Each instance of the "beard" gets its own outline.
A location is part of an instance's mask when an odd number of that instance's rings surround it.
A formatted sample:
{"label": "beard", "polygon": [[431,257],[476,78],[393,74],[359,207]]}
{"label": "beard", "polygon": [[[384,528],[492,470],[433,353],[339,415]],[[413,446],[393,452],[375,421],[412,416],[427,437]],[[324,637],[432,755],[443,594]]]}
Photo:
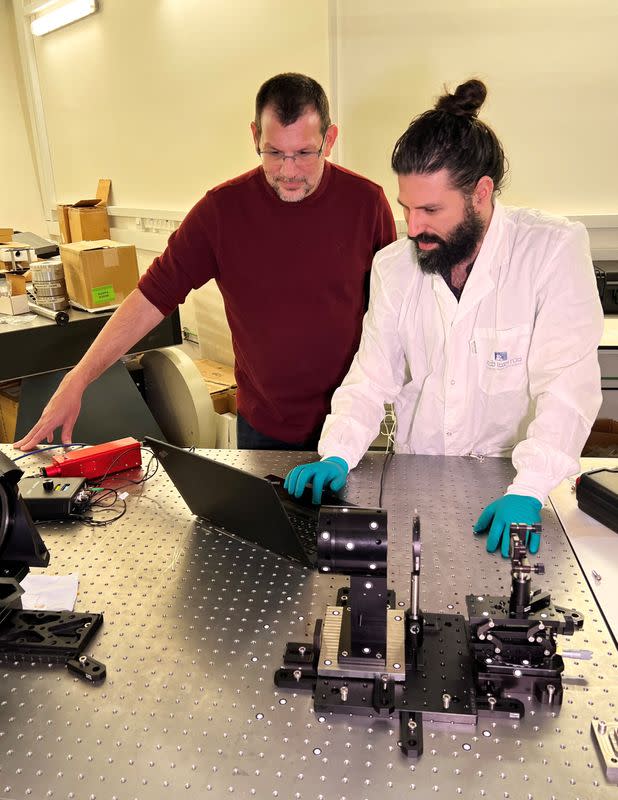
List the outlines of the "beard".
{"label": "beard", "polygon": [[[455,266],[472,258],[483,234],[484,224],[480,215],[474,211],[471,201],[467,198],[465,206],[463,221],[456,226],[446,239],[428,234],[420,234],[415,237],[408,237],[415,245],[418,263],[423,273],[428,274],[439,274],[445,279],[450,278],[451,269]],[[421,243],[435,243],[439,246],[429,251],[422,251],[417,245]]]}
{"label": "beard", "polygon": [[286,191],[285,187],[286,183],[291,183],[293,180],[276,177],[269,183],[280,199],[286,202],[297,202],[303,199],[311,192],[314,187],[309,184],[308,180],[304,177],[294,178],[293,183],[301,183],[301,186],[292,192]]}

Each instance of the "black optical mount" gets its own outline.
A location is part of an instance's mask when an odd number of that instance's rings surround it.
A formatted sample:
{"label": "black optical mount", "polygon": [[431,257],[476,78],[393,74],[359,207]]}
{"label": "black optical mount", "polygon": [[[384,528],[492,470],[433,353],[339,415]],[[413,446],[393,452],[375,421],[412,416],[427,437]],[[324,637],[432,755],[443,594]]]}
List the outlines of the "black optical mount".
{"label": "black optical mount", "polygon": [[462,615],[421,612],[420,604],[421,541],[419,516],[413,516],[411,533],[412,561],[409,609],[387,587],[387,514],[384,509],[322,507],[318,523],[318,571],[350,575],[350,586],[338,589],[336,604],[327,608],[323,619],[316,620],[313,642],[288,642],[284,656],[284,666],[275,672],[275,684],[282,688],[312,690],[314,711],[386,717],[399,713],[401,751],[409,757],[423,754],[423,721],[476,724],[478,717],[518,719],[524,716],[524,704],[511,695],[521,693],[535,696],[539,702],[557,706],[562,702],[562,659],[556,652],[556,634],[570,635],[583,625],[582,615],[552,605],[548,592],[531,591],[531,574],[543,572],[542,565],[529,566],[524,541],[532,530],[540,532],[540,526],[511,525],[511,566],[512,588],[510,597],[467,596],[469,622]]}
{"label": "black optical mount", "polygon": [[562,673],[565,667],[562,658],[556,651],[556,634],[571,635],[583,626],[583,617],[579,612],[553,605],[549,592],[532,589],[531,574],[544,574],[544,564],[530,565],[527,560],[526,539],[531,531],[540,532],[541,525],[530,526],[513,524],[510,531],[511,593],[510,598],[471,595],[466,598],[469,618],[469,641],[474,663],[476,685],[486,696],[496,699],[511,691],[531,695],[541,702],[556,706],[562,703]]}
{"label": "black optical mount", "polygon": [[31,611],[22,609],[21,598],[23,591],[20,585],[31,567],[47,567],[50,555],[32,520],[30,514],[19,492],[18,484],[23,472],[9,459],[0,452],[0,660],[7,662],[23,661],[58,662],[66,664],[67,668],[86,680],[99,681],[105,677],[105,665],[81,653],[103,622],[103,614],[77,613],[59,611]]}

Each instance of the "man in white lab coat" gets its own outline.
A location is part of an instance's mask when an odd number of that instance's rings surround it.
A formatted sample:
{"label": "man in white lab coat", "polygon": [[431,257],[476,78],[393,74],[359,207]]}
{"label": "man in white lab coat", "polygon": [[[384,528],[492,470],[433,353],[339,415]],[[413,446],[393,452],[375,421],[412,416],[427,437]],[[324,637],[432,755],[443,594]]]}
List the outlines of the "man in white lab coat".
{"label": "man in white lab coat", "polygon": [[[604,325],[585,228],[581,224],[527,209],[503,207],[496,198],[506,171],[503,149],[493,131],[476,117],[487,93],[483,83],[471,79],[440,99],[434,109],[416,117],[396,144],[392,159],[409,236],[382,249],[374,259],[369,302],[359,350],[341,387],[335,392],[318,446],[322,461],[297,467],[286,477],[286,489],[297,497],[311,480],[316,503],[325,485],[338,491],[377,435],[385,402],[393,402],[397,419],[395,453],[495,456],[511,456],[517,474],[503,495],[483,511],[474,527],[476,533],[488,532],[487,549],[508,556],[510,523],[540,523],[540,510],[549,492],[565,477],[578,471],[578,458],[601,403],[597,349]],[[529,541],[530,552],[537,552],[540,538],[535,534]]]}

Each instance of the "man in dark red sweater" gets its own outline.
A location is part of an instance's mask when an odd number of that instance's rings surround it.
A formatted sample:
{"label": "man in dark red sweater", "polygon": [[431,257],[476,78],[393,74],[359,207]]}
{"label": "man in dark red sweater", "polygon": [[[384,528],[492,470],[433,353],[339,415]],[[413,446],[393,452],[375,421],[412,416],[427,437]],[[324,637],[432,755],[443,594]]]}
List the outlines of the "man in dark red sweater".
{"label": "man in dark red sweater", "polygon": [[34,428],[15,446],[29,450],[62,426],[62,442],[69,442],[85,388],[194,290],[214,277],[222,293],[233,341],[238,392],[238,447],[257,449],[314,449],[335,388],[343,381],[358,346],[366,299],[367,278],[374,253],[396,239],[392,213],[380,186],[326,161],[338,134],[330,119],[327,99],[319,83],[303,75],[287,73],[268,80],[258,91],[252,135],[263,165],[209,191],[190,212],[129,297],[114,314],[78,365],[65,377]]}

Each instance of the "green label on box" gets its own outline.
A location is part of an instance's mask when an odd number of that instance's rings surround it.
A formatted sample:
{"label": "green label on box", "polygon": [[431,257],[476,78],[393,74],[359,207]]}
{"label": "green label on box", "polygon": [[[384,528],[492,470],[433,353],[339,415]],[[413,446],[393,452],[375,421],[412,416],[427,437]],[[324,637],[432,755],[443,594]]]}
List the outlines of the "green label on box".
{"label": "green label on box", "polygon": [[93,305],[108,305],[115,302],[116,297],[113,285],[105,285],[103,286],[93,287],[91,291]]}

